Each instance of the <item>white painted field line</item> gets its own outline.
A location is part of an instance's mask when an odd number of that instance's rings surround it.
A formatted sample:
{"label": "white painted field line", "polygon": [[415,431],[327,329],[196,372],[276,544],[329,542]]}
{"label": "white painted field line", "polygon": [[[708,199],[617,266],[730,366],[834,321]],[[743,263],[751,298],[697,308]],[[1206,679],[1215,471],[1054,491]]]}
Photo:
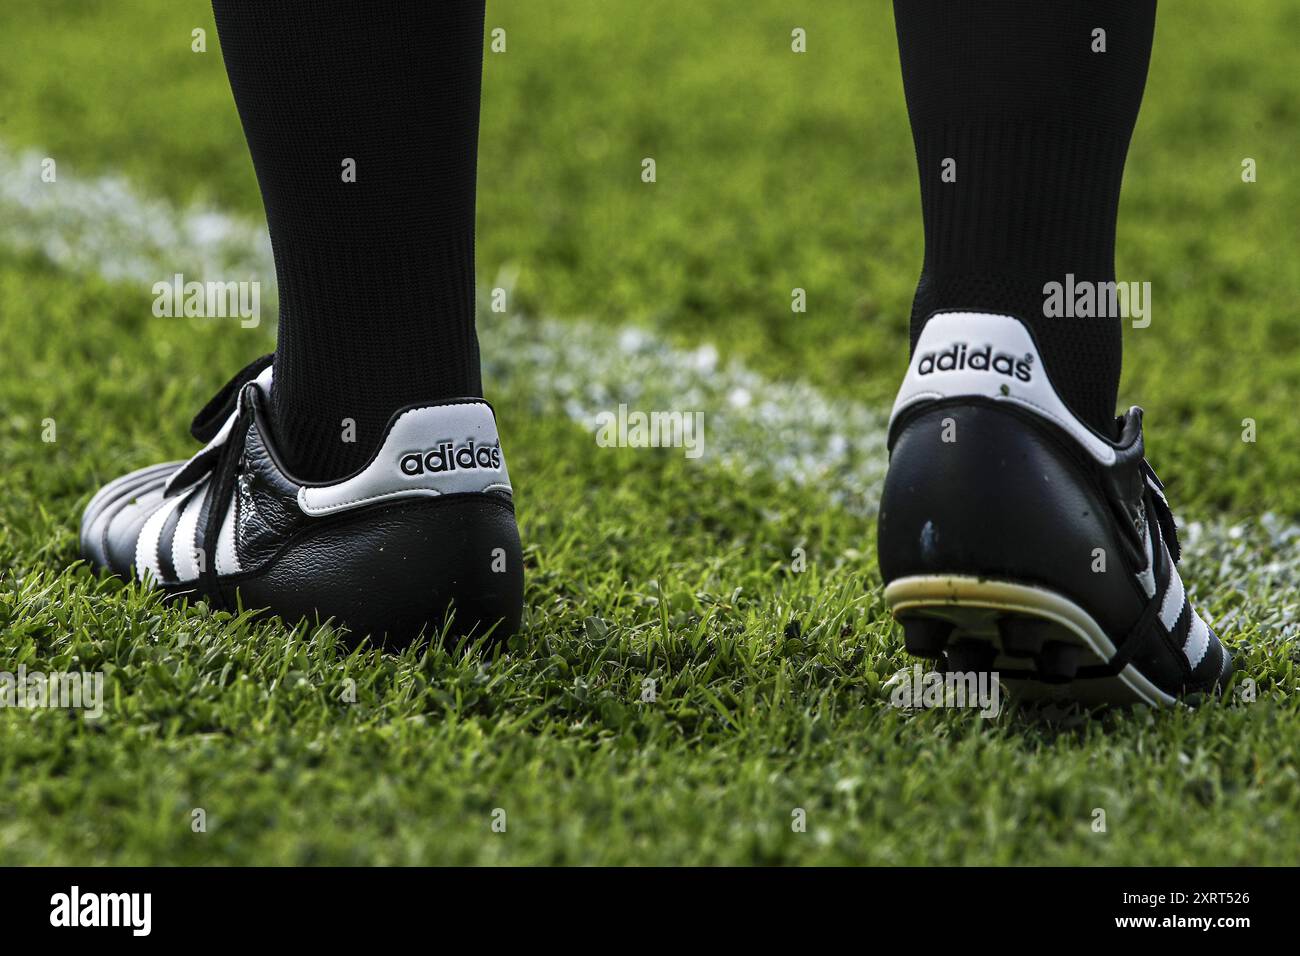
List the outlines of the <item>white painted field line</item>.
{"label": "white painted field line", "polygon": [[[594,431],[596,416],[621,404],[647,411],[703,411],[706,417],[703,461],[739,474],[762,473],[800,487],[812,507],[834,506],[869,514],[876,504],[886,464],[885,411],[823,394],[806,384],[768,380],[735,361],[722,361],[711,345],[688,350],[669,345],[642,329],[528,318],[484,312],[479,324],[486,380],[527,382],[527,390]],[[273,289],[274,267],[264,226],[210,210],[180,209],[143,193],[117,176],[80,180],[61,170],[56,184],[40,181],[40,152],[9,153],[0,145],[0,245],[40,252],[61,267],[147,285],[181,271],[188,279],[261,280]],[[1267,514],[1256,522],[1232,525],[1220,520],[1190,523],[1183,528],[1185,574],[1214,605],[1231,593],[1240,598],[1213,623],[1228,636],[1242,623],[1259,623],[1276,639],[1294,637],[1296,604],[1300,602],[1300,526]]]}

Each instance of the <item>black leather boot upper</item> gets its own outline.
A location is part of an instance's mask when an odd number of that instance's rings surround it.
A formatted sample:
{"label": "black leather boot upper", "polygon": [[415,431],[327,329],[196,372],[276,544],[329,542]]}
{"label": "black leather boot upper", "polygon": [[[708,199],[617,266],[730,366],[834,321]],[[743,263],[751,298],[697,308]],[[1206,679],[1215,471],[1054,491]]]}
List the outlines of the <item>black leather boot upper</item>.
{"label": "black leather boot upper", "polygon": [[1131,662],[1166,692],[1174,695],[1221,686],[1230,670],[1230,659],[1216,637],[1188,602],[1176,565],[1181,551],[1163,487],[1144,458],[1141,409],[1134,408],[1118,421],[1114,437],[1100,435],[1077,420],[1055,394],[1029,330],[1014,317],[949,312],[933,316],[919,340],[890,425],[890,465],[882,494],[878,530],[879,563],[885,583],[920,575],[973,576],[1042,587],[1073,601],[1095,620],[1118,648],[1115,667]]}
{"label": "black leather boot upper", "polygon": [[197,417],[191,431],[208,445],[187,462],[153,466],[114,480],[92,499],[82,518],[82,552],[94,566],[143,579],[172,595],[201,597],[219,607],[265,608],[292,621],[304,617],[332,618],[356,633],[402,642],[421,632],[438,633],[451,613],[453,633],[507,635],[518,628],[522,609],[522,557],[509,482],[491,408],[480,399],[463,399],[411,407],[395,413],[382,442],[362,469],[338,482],[314,483],[296,480],[278,457],[267,410],[271,373],[269,357],[245,368]]}

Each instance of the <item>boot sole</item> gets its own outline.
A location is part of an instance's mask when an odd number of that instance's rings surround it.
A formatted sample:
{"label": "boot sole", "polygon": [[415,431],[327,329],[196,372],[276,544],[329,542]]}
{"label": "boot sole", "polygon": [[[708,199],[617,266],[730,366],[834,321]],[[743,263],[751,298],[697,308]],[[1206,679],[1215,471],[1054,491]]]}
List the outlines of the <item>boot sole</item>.
{"label": "boot sole", "polygon": [[1177,705],[1178,700],[1152,683],[1131,663],[1115,668],[1116,647],[1104,630],[1080,605],[1049,589],[1007,581],[956,575],[919,575],[896,579],[885,588],[885,600],[903,627],[907,649],[913,655],[944,661],[950,670],[994,672],[1009,695],[1022,700],[1084,704],[1088,706],[1144,704],[1161,707]]}

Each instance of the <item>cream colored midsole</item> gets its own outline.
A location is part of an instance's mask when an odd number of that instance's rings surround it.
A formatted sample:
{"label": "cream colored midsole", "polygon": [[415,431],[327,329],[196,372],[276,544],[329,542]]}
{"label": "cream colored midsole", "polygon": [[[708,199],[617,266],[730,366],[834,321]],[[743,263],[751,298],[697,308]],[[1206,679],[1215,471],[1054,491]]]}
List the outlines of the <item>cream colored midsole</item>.
{"label": "cream colored midsole", "polygon": [[991,609],[1009,613],[1019,613],[1052,620],[1075,634],[1103,661],[1110,661],[1116,653],[1114,644],[1091,616],[1074,602],[1054,592],[1037,587],[974,577],[946,575],[922,575],[902,578],[890,583],[885,590],[885,597],[895,616],[910,609],[933,609],[938,605],[951,605],[955,607]]}
{"label": "cream colored midsole", "polygon": [[[1091,616],[1074,602],[1052,591],[1028,585],[959,575],[919,575],[898,579],[885,587],[885,599],[896,617],[910,610],[923,611],[932,616],[949,617],[945,610],[951,608],[953,620],[961,620],[961,612],[984,610],[1027,615],[1053,621],[1073,634],[1103,662],[1110,662],[1116,655],[1115,645]],[[1169,706],[1178,702],[1173,697],[1156,687],[1130,662],[1111,680],[1118,681],[1138,699],[1148,704]]]}

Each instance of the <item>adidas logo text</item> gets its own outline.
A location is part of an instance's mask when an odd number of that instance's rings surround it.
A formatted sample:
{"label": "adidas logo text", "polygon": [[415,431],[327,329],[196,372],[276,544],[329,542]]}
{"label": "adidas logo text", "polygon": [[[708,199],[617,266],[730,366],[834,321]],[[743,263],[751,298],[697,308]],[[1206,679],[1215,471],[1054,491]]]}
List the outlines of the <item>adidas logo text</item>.
{"label": "adidas logo text", "polygon": [[921,356],[917,366],[917,374],[926,375],[936,372],[946,372],[967,370],[988,371],[1012,377],[1027,384],[1032,378],[1033,354],[1027,354],[1020,358],[1004,353],[994,353],[992,345],[987,345],[980,349],[973,349],[963,342],[958,342],[940,351],[928,352]]}
{"label": "adidas logo text", "polygon": [[399,459],[399,468],[402,474],[408,477],[414,477],[429,473],[439,473],[475,469],[500,469],[502,460],[500,446],[476,446],[474,440],[458,446],[449,441],[440,443],[432,450],[407,452]]}

